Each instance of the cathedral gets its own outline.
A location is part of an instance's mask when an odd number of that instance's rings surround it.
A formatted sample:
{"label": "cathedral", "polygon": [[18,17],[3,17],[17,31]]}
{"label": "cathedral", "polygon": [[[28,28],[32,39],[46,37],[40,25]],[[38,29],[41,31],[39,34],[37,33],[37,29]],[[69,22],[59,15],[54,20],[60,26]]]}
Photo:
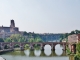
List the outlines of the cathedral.
{"label": "cathedral", "polygon": [[19,31],[18,27],[15,27],[15,23],[14,20],[11,20],[11,22],[10,27],[6,27],[2,25],[0,28],[0,32],[4,32],[2,31],[7,32],[18,32]]}
{"label": "cathedral", "polygon": [[11,20],[10,22],[10,26],[8,27],[2,25],[0,28],[0,38],[4,38],[8,37],[12,34],[18,34],[19,32],[19,28],[17,27],[15,27],[15,23],[14,20]]}

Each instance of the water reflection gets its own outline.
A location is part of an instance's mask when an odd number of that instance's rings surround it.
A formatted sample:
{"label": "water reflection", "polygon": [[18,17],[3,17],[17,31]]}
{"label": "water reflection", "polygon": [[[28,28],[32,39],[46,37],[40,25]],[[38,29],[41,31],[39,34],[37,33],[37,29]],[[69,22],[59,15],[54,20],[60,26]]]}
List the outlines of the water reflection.
{"label": "water reflection", "polygon": [[62,49],[63,49],[62,45],[61,47],[60,44],[57,44],[55,47],[55,52],[58,56],[62,55],[63,51]]}
{"label": "water reflection", "polygon": [[50,56],[54,55],[61,56],[63,53],[62,46],[61,48],[60,44],[57,44],[55,47],[55,51],[54,54],[52,50],[51,52],[51,46],[49,45],[45,45],[44,47],[44,51],[42,54],[42,51],[40,50],[34,50],[33,52],[29,50],[25,50],[24,52],[26,56],[39,56],[43,55],[44,52],[44,55],[46,56]]}
{"label": "water reflection", "polygon": [[[18,60],[46,60],[44,59],[49,60],[69,60],[69,57],[65,55],[67,54],[63,53],[65,51],[62,51],[62,47],[60,45],[56,45],[55,50],[56,51],[52,51],[51,49],[51,46],[49,45],[45,45],[44,50],[44,51],[39,50],[29,51],[31,50],[19,51],[15,51],[11,52],[1,55],[3,57],[7,59],[5,60],[15,60],[13,59]],[[58,57],[59,55],[60,57]],[[58,55],[58,56],[57,57],[57,55]],[[61,55],[62,56],[60,56],[60,55]],[[26,57],[27,56],[29,57]],[[35,56],[35,57],[34,58],[34,56]],[[39,56],[40,56],[40,57],[39,58]],[[50,57],[47,57],[48,56]],[[71,59],[71,58],[70,57],[70,59]]]}
{"label": "water reflection", "polygon": [[36,55],[37,57],[40,56],[41,52],[41,50],[34,50],[35,57]]}
{"label": "water reflection", "polygon": [[46,56],[50,56],[51,54],[51,46],[49,45],[45,45],[44,48],[44,52]]}
{"label": "water reflection", "polygon": [[45,51],[37,50],[32,51],[28,50],[25,50],[24,52],[26,56],[44,56],[42,55],[47,56],[51,56],[55,55],[58,56],[65,55],[65,53],[63,53],[62,46],[61,48],[60,44],[59,44],[55,46],[55,52],[53,51],[51,51],[51,46],[49,45],[45,45],[44,50]]}
{"label": "water reflection", "polygon": [[27,56],[31,55],[30,54],[30,50],[28,49],[29,50],[24,50],[24,52],[26,55]]}

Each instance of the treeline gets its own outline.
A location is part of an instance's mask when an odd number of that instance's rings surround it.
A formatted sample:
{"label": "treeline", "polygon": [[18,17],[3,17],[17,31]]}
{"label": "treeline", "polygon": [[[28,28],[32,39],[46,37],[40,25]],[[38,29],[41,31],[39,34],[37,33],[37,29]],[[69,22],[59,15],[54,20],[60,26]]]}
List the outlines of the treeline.
{"label": "treeline", "polygon": [[43,41],[38,35],[34,35],[34,37],[31,33],[27,33],[29,34],[28,36],[26,32],[24,32],[23,35],[19,34],[13,34],[9,37],[4,39],[0,38],[0,42],[43,42]]}
{"label": "treeline", "polygon": [[75,30],[73,31],[69,32],[71,33],[66,33],[62,35],[61,34],[60,41],[61,41],[66,38],[67,40],[69,35],[78,34],[80,33],[80,30]]}

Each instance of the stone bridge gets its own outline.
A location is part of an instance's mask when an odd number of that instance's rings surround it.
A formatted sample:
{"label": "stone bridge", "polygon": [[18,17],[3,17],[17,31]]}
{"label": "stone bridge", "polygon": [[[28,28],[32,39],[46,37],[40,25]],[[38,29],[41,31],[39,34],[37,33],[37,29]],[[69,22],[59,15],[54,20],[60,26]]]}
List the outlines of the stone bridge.
{"label": "stone bridge", "polygon": [[13,49],[14,51],[14,47],[17,43],[22,51],[23,49],[24,51],[25,44],[29,44],[30,48],[33,49],[34,49],[34,45],[36,44],[40,45],[41,49],[43,50],[45,45],[49,44],[50,45],[52,50],[55,50],[55,46],[58,44],[61,44],[59,45],[63,46],[63,50],[66,50],[66,45],[69,43],[63,42],[36,42],[32,43],[24,42],[19,43],[21,42],[10,42],[12,43],[8,42],[9,43],[4,42],[0,42],[0,46],[1,50],[2,50],[6,49],[4,48],[6,45],[10,48],[8,49]]}

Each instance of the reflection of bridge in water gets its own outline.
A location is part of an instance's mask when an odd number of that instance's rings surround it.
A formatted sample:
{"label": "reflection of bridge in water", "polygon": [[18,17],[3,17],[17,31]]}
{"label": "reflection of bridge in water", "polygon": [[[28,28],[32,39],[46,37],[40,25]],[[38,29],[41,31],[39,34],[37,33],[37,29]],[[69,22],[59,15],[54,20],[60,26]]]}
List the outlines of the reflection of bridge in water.
{"label": "reflection of bridge in water", "polygon": [[48,44],[50,45],[52,50],[55,50],[55,46],[58,44],[60,44],[63,48],[64,51],[66,51],[66,47],[67,43],[65,42],[36,42],[32,43],[24,42],[19,43],[21,42],[13,42],[9,43],[8,41],[8,43],[4,42],[0,42],[0,51],[6,51],[6,50],[4,47],[7,45],[9,48],[7,50],[9,49],[10,50],[14,50],[14,47],[17,43],[22,51],[23,50],[24,50],[25,45],[28,44],[29,44],[31,50],[34,50],[34,45],[36,44],[40,45],[42,51],[43,49],[44,51],[44,46]]}

